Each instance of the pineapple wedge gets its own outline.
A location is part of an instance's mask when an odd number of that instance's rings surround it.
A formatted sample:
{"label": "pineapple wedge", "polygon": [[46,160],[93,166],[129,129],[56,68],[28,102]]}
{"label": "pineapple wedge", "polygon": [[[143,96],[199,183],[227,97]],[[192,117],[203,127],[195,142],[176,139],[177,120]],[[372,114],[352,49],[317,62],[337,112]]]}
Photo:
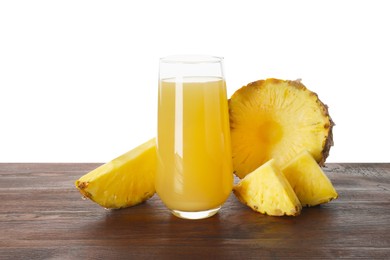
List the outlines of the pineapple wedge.
{"label": "pineapple wedge", "polygon": [[338,197],[337,193],[331,182],[325,174],[312,156],[308,151],[304,150],[288,163],[282,170],[285,176],[294,190],[302,205],[303,206],[315,206],[324,203],[326,203]]}
{"label": "pineapple wedge", "polygon": [[155,193],[155,188],[154,183],[157,164],[156,145],[154,138],[143,144],[86,174],[76,181],[75,184],[83,196],[90,199],[103,207],[116,209],[120,208],[124,208],[136,205],[143,202],[152,197]]}
{"label": "pineapple wedge", "polygon": [[294,216],[299,215],[302,208],[300,202],[289,183],[283,174],[274,164],[274,160],[272,159],[264,164],[241,180],[238,184],[234,186],[233,191],[236,196],[241,202],[254,210],[261,213],[273,216],[289,215]]}
{"label": "pineapple wedge", "polygon": [[232,148],[233,167],[236,175],[241,178],[272,158],[280,169],[300,152],[305,149],[312,153],[317,162],[323,165],[329,153],[330,148],[333,144],[332,133],[332,128],[334,124],[329,115],[327,107],[319,100],[317,95],[309,90],[299,81],[289,81],[277,79],[269,79],[253,82],[236,91],[229,100],[229,106]]}

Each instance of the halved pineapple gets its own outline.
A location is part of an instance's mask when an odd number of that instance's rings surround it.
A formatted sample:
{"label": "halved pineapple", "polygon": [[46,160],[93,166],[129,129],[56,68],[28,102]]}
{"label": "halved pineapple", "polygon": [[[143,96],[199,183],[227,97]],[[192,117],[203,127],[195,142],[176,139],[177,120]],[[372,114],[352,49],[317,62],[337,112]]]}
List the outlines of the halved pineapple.
{"label": "halved pineapple", "polygon": [[319,100],[317,95],[309,90],[299,81],[290,81],[275,79],[258,80],[236,91],[229,100],[229,106],[233,164],[235,174],[242,178],[273,157],[277,166],[282,167],[303,149],[307,149],[322,166],[325,161],[333,144],[332,135],[333,123],[329,115],[327,107]]}
{"label": "halved pineapple", "polygon": [[282,170],[285,176],[294,190],[302,205],[303,206],[313,206],[328,202],[339,197],[331,182],[308,151],[304,150],[288,163]]}
{"label": "halved pineapple", "polygon": [[144,202],[155,194],[155,188],[154,183],[157,164],[156,147],[155,139],[154,138],[128,152],[88,173],[74,183],[83,196],[88,198],[100,205],[106,208],[123,208],[132,206]]}
{"label": "halved pineapple", "polygon": [[274,164],[274,160],[270,160],[244,178],[233,188],[233,192],[242,203],[250,207],[255,211],[272,216],[293,215],[291,216],[299,215],[302,208],[300,202],[289,183],[283,174]]}

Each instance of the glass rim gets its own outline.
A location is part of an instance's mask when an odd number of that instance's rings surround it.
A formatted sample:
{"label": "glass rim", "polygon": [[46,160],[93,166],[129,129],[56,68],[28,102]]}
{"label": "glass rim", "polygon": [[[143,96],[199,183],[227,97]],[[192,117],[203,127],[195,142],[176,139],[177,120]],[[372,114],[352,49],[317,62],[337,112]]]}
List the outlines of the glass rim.
{"label": "glass rim", "polygon": [[187,55],[171,55],[160,58],[160,62],[162,63],[166,63],[187,64],[191,64],[210,63],[220,63],[222,62],[224,58],[223,57],[208,55],[189,55],[185,54]]}

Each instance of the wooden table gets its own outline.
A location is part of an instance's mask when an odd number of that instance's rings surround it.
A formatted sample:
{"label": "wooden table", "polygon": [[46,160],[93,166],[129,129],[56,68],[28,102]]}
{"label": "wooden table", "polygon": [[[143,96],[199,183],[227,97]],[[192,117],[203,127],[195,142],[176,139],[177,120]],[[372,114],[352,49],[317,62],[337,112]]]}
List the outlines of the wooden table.
{"label": "wooden table", "polygon": [[0,259],[184,259],[216,259],[313,258],[390,259],[390,164],[328,164],[325,170],[339,194],[339,199],[324,205],[310,208],[305,208],[299,217],[272,217],[258,214],[242,204],[232,195],[219,213],[212,218],[194,221],[180,219],[171,215],[156,195],[147,202],[135,207],[119,210],[106,210],[88,200],[83,200],[72,182],[100,164],[6,164],[2,163],[0,169]]}

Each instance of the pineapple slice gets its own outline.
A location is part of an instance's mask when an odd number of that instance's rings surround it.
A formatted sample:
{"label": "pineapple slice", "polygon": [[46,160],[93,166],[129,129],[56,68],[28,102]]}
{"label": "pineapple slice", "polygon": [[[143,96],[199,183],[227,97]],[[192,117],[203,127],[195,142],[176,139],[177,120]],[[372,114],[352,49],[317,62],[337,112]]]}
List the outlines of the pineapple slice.
{"label": "pineapple slice", "polygon": [[274,164],[274,160],[272,159],[248,175],[233,187],[233,192],[242,203],[250,207],[255,211],[265,214],[273,216],[291,215],[294,216],[299,215],[302,208],[300,202],[289,183],[283,174]]}
{"label": "pineapple slice", "polygon": [[278,167],[282,167],[301,151],[305,149],[309,151],[319,163],[323,165],[333,144],[332,133],[333,123],[329,115],[327,107],[319,100],[317,95],[309,90],[299,81],[288,81],[276,79],[268,79],[254,82],[247,85],[236,91],[229,100],[229,106],[233,164],[235,174],[241,178],[272,158]]}
{"label": "pineapple slice", "polygon": [[318,164],[308,151],[305,150],[292,159],[282,171],[294,190],[302,205],[303,206],[313,206],[328,202],[339,197],[331,182],[322,170]]}
{"label": "pineapple slice", "polygon": [[126,153],[86,174],[74,183],[83,196],[88,198],[100,205],[106,208],[123,208],[132,206],[144,202],[155,194],[155,186],[154,186],[157,163],[156,148],[155,140],[154,138]]}

